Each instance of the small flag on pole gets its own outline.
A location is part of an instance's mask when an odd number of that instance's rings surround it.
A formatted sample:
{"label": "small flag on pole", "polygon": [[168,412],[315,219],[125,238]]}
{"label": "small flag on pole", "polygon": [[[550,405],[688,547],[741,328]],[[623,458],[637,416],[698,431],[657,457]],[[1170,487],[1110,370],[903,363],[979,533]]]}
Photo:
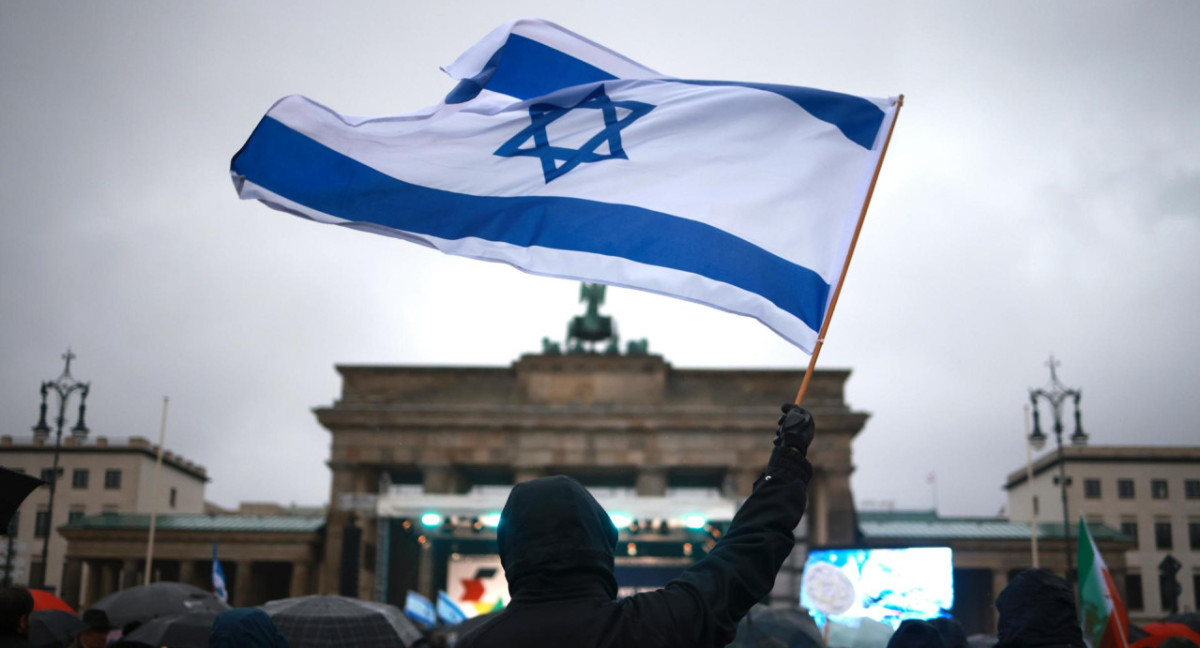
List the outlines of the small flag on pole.
{"label": "small flag on pole", "polygon": [[1128,620],[1125,607],[1120,598],[1114,582],[1082,516],[1079,525],[1078,562],[1080,609],[1080,621],[1084,637],[1091,648],[1128,648]]}
{"label": "small flag on pole", "polygon": [[436,611],[439,618],[447,625],[455,625],[463,622],[468,618],[464,611],[455,603],[445,591],[439,591],[436,606]]}
{"label": "small flag on pole", "polygon": [[225,578],[221,565],[218,559],[218,545],[214,541],[213,548],[212,571],[212,585],[215,596],[223,602],[228,602],[228,596]]}
{"label": "small flag on pole", "polygon": [[458,84],[437,106],[413,113],[379,118],[347,117],[302,96],[285,97],[270,109],[230,164],[238,195],[311,220],[404,239],[459,256],[506,263],[527,272],[635,288],[697,302],[756,319],[811,354],[845,266],[900,102],[776,84],[683,79],[666,76],[550,22],[520,19],[500,26],[444,69]]}
{"label": "small flag on pole", "polygon": [[409,590],[406,596],[406,600],[404,609],[406,616],[427,626],[433,626],[437,624],[437,616],[434,605],[429,599],[414,591]]}

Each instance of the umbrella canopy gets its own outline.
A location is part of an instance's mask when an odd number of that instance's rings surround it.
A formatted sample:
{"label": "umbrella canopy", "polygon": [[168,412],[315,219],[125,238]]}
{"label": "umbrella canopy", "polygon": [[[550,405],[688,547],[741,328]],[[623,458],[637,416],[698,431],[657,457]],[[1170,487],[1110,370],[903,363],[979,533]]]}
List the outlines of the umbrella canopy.
{"label": "umbrella canopy", "polygon": [[30,589],[29,591],[33,598],[35,611],[44,610],[56,610],[69,613],[73,616],[76,615],[75,610],[61,599],[48,591],[36,589]]}
{"label": "umbrella canopy", "polygon": [[210,631],[218,612],[213,610],[201,609],[182,614],[152,619],[121,639],[121,645],[137,644],[157,648],[208,648]]}
{"label": "umbrella canopy", "polygon": [[12,517],[22,503],[33,490],[46,483],[39,479],[23,473],[0,467],[0,532],[6,531],[9,527]]}
{"label": "umbrella canopy", "polygon": [[195,610],[207,610],[219,612],[230,608],[211,593],[194,586],[176,582],[159,582],[149,585],[139,586],[116,592],[98,601],[92,608],[104,611],[113,625],[117,627],[122,627],[131,622],[136,621],[144,623],[156,618],[181,614]]}
{"label": "umbrella canopy", "polygon": [[30,616],[30,631],[28,644],[32,648],[61,648],[71,642],[74,638],[83,628],[83,622],[72,613],[56,610],[35,610]]}
{"label": "umbrella canopy", "polygon": [[1200,634],[1183,623],[1167,623],[1149,623],[1142,626],[1142,630],[1148,634],[1148,636],[1133,643],[1129,648],[1153,648],[1157,646],[1169,637],[1183,637],[1200,646]]}
{"label": "umbrella canopy", "polygon": [[410,647],[423,637],[420,631],[406,618],[401,610],[395,606],[338,596],[313,595],[269,602],[261,607],[286,637],[291,648],[332,648],[344,646],[354,646],[358,648],[394,648],[398,645]]}
{"label": "umbrella canopy", "polygon": [[1169,623],[1176,623],[1183,624],[1200,634],[1200,612],[1189,612],[1187,613],[1174,614],[1167,617],[1166,621]]}
{"label": "umbrella canopy", "polygon": [[756,607],[740,622],[734,641],[728,646],[740,648],[819,648],[824,645],[821,639],[821,633],[812,618],[804,610],[797,608],[778,608],[759,611]]}

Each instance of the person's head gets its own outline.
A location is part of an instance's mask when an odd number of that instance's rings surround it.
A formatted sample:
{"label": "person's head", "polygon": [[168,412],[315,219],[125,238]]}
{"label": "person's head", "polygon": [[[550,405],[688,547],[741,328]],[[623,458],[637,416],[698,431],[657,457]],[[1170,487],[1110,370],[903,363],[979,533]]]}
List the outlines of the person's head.
{"label": "person's head", "polygon": [[34,602],[29,590],[23,587],[7,587],[0,590],[0,635],[16,635],[27,638],[29,631],[29,619],[34,607]]}
{"label": "person's head", "polygon": [[1043,646],[1065,646],[1080,648],[1085,646],[1077,614],[1071,586],[1062,578],[1044,569],[1030,569],[1017,573],[997,598],[996,605],[999,614],[998,623],[998,642],[995,648],[1033,648]]}
{"label": "person's head", "polygon": [[961,624],[956,619],[949,617],[938,617],[926,621],[939,632],[947,648],[967,648],[967,639],[965,631]]}
{"label": "person's head", "polygon": [[242,607],[224,611],[214,619],[209,636],[209,648],[288,648],[287,639],[275,625],[265,611],[258,608]]}
{"label": "person's head", "polygon": [[82,620],[84,627],[78,636],[79,642],[83,648],[102,648],[106,646],[109,632],[114,628],[104,610],[90,609],[83,613]]}
{"label": "person's head", "polygon": [[553,476],[520,483],[513,488],[502,512],[497,534],[500,555],[512,598],[551,597],[569,591],[604,591],[610,599],[615,597],[617,588],[613,570],[617,531],[608,514],[581,484],[567,476]]}
{"label": "person's head", "polygon": [[887,648],[947,648],[941,636],[937,629],[925,621],[910,619],[902,622],[896,631],[888,641]]}

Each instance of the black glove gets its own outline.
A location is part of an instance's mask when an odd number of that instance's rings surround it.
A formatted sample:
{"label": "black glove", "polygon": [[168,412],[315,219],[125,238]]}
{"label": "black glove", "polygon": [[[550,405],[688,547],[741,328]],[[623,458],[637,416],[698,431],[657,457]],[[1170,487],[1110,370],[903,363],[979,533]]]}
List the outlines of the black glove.
{"label": "black glove", "polygon": [[812,478],[812,468],[806,458],[807,450],[813,439],[815,431],[812,417],[805,409],[793,404],[782,405],[783,416],[780,417],[774,443],[775,447],[768,462],[764,477],[764,481],[786,474],[802,480],[806,483]]}
{"label": "black glove", "polygon": [[815,434],[815,428],[812,416],[808,411],[797,405],[788,403],[781,406],[783,414],[779,419],[774,444],[777,449],[787,449],[805,456]]}

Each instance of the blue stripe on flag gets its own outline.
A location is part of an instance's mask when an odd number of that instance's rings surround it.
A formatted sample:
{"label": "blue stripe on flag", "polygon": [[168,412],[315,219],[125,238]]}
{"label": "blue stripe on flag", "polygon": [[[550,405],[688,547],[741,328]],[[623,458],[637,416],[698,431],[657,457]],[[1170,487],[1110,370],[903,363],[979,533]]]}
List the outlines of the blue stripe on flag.
{"label": "blue stripe on flag", "polygon": [[635,206],[564,197],[515,197],[475,196],[421,186],[393,178],[323,145],[269,117],[264,117],[241,151],[232,159],[232,171],[268,190],[311,209],[348,220],[377,224],[398,230],[452,240],[473,237],[525,247],[533,246],[606,255],[697,274],[762,296],[817,331],[821,324],[830,286],[813,270],[797,265],[711,225]]}
{"label": "blue stripe on flag", "polygon": [[[525,100],[544,96],[566,87],[617,79],[613,75],[592,65],[539,42],[516,34],[510,34],[504,46],[493,55],[481,73],[470,80],[476,86]],[[472,94],[461,83],[447,99],[447,103],[460,103],[472,98],[479,93],[478,88]]]}
{"label": "blue stripe on flag", "polygon": [[[538,98],[564,88],[616,79],[612,74],[542,43],[516,34],[510,34],[504,45],[494,53],[480,73],[469,79],[462,79],[446,98],[447,103],[461,103],[474,98],[484,88],[523,100]],[[868,150],[873,146],[884,118],[884,112],[873,103],[861,97],[809,88],[776,84],[720,81],[669,79],[664,80],[703,86],[728,86],[745,87],[778,94],[792,101],[814,117],[835,126],[849,139]]]}
{"label": "blue stripe on flag", "polygon": [[850,140],[869,150],[873,147],[884,118],[884,112],[872,102],[857,96],[803,87],[775,84],[697,80],[676,80],[682,83],[705,86],[737,86],[772,92],[788,98],[814,117],[835,126]]}

